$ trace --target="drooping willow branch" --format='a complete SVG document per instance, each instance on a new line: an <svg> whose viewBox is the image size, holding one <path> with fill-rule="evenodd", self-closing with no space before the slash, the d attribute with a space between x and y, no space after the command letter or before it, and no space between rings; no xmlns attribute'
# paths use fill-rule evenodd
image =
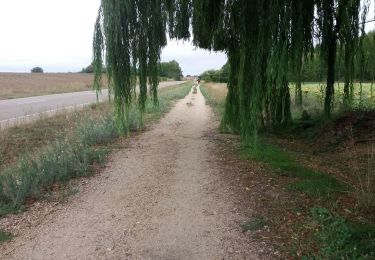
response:
<svg viewBox="0 0 375 260"><path fill-rule="evenodd" d="M94 51L95 85L98 90L103 60L105 61L114 96L117 124L121 130L128 131L127 114L130 103L137 99L142 112L147 98L147 85L150 85L150 96L157 103L158 67L161 49L166 45L167 37L187 40L191 38L196 46L207 49L225 51L228 56L230 71L226 109L222 124L233 131L240 133L243 139L250 140L259 129L288 124L291 120L289 83L294 81L296 85L296 101L301 107L302 103L301 75L304 64L313 55L314 43L321 42L319 52L325 62L324 67L327 82L325 100L325 113L329 117L333 109L335 73L337 50L344 59L345 68L345 104L351 104L354 60L358 51L361 22L366 15L364 11L369 4L369 0L190 0L102 0L94 35ZM139 78L139 96L134 90Z"/></svg>
<svg viewBox="0 0 375 260"><path fill-rule="evenodd" d="M114 95L114 101L116 120L117 125L120 131L127 133L129 132L128 111L132 102L137 98L141 112L144 111L147 98L148 84L150 85L150 93L155 103L157 103L158 67L160 56L161 48L166 45L166 20L165 7L162 0L102 0L97 21L95 26L94 41L93 45L94 49L95 89L99 91L103 60L105 61L108 75L109 84ZM139 81L139 95L136 94L136 89L137 81Z"/></svg>

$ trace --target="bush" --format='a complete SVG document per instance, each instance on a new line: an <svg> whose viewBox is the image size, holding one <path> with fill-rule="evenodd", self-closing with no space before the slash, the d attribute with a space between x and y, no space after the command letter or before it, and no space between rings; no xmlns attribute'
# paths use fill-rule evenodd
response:
<svg viewBox="0 0 375 260"><path fill-rule="evenodd" d="M40 67L35 67L31 69L31 73L44 73L44 70Z"/></svg>
<svg viewBox="0 0 375 260"><path fill-rule="evenodd" d="M94 71L93 65L91 64L85 68L82 68L81 73L93 73Z"/></svg>

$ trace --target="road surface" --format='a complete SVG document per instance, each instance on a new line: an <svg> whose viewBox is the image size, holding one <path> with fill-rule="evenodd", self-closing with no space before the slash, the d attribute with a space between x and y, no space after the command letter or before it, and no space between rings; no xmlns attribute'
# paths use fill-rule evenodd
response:
<svg viewBox="0 0 375 260"><path fill-rule="evenodd" d="M39 116L42 113L53 113L64 108L75 107L85 105L96 102L96 95L94 91L85 91L79 92L57 94L40 96L7 100L0 100L0 126L13 125L26 120L26 121ZM159 88L176 85L184 83L184 81L170 81L166 82L160 82ZM100 99L103 100L107 98L107 90L103 90Z"/></svg>

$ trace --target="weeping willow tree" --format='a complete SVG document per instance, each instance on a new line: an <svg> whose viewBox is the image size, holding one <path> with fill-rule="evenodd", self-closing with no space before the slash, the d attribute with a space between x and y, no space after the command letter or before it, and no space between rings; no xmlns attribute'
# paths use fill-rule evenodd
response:
<svg viewBox="0 0 375 260"><path fill-rule="evenodd" d="M129 108L133 100L137 98L141 112L144 112L148 89L146 85L150 84L150 95L156 104L157 102L158 70L161 49L166 45L167 41L165 32L166 28L167 15L165 11L164 1L160 0L152 0L154 1L142 0L133 1L125 0L102 0L95 28L94 39L94 58L93 62L95 73L94 87L98 92L101 86L100 82L101 78L103 60L106 64L109 84L114 96L114 101L116 120L117 125L120 131L127 133L129 132L128 114ZM139 95L136 94L137 74L137 70L139 75Z"/></svg>
<svg viewBox="0 0 375 260"><path fill-rule="evenodd" d="M352 0L102 0L95 29L94 48L95 87L99 91L102 65L105 60L110 84L113 92L117 123L121 130L128 131L128 106L136 99L142 112L147 98L147 85L150 85L150 97L157 103L158 67L161 49L166 45L167 37L186 40L191 39L196 46L204 49L227 52L230 71L225 113L222 125L240 134L245 141L251 141L259 129L285 125L291 121L291 100L289 84L293 80L296 85L296 102L302 104L301 74L304 63L313 55L314 43L321 42L320 52L325 61L324 68L327 79L325 99L325 115L330 116L333 109L336 57L338 44L345 61L345 103L350 104L352 89L354 59L358 44L358 35L370 1ZM135 90L136 81L135 71L139 71L139 79L140 91L137 97Z"/></svg>

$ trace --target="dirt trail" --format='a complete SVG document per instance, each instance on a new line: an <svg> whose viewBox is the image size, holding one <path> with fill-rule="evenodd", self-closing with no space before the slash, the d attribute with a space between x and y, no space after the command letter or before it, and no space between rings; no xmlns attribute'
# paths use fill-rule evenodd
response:
<svg viewBox="0 0 375 260"><path fill-rule="evenodd" d="M179 101L173 109L157 124L150 130L132 139L128 148L113 154L107 168L98 176L91 179L83 191L73 197L60 209L44 218L38 226L29 228L11 242L0 247L0 257L6 259L258 259L256 247L241 230L239 224L244 222L244 217L236 211L230 197L217 186L220 177L213 161L218 160L211 152L215 145L206 137L218 125L213 121L211 109L207 106L199 90L197 95L191 93L184 99Z"/></svg>

